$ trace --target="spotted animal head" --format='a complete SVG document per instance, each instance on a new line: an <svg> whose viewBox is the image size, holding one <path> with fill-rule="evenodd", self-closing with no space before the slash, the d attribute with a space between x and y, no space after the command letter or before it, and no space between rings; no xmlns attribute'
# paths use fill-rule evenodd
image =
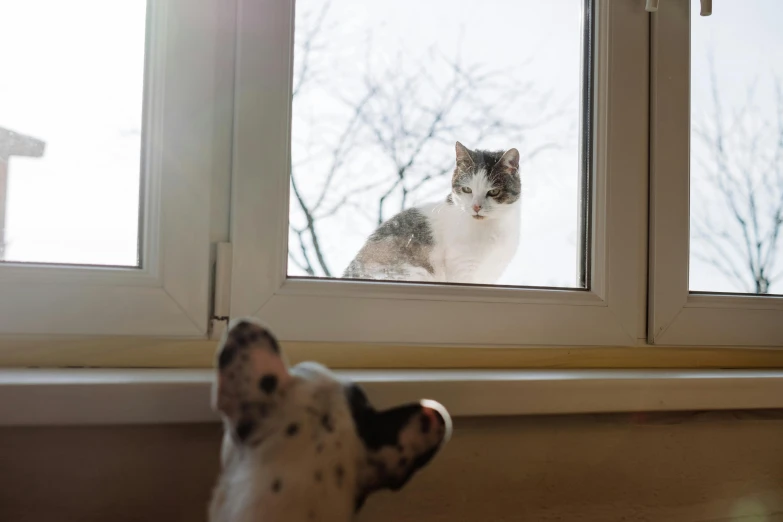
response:
<svg viewBox="0 0 783 522"><path fill-rule="evenodd" d="M213 391L213 406L223 417L224 429L221 470L210 507L210 522L262 520L266 522L300 522L311 521L350 522L371 493L384 489L398 490L431 459L450 437L452 420L440 404L427 400L382 411L375 409L359 386L337 376L317 363L302 363L289 369L273 334L255 320L241 319L231 323L221 341L217 359L217 378Z"/></svg>

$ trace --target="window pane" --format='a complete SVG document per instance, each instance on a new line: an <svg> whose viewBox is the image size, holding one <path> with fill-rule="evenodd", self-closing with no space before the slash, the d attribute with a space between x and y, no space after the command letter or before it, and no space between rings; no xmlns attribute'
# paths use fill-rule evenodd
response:
<svg viewBox="0 0 783 522"><path fill-rule="evenodd" d="M415 0L301 0L297 2L292 131L292 175L288 272L290 276L340 277L487 284L578 287L581 258L579 237L581 121L583 0L520 1L488 0L477 9L475 1Z"/></svg>
<svg viewBox="0 0 783 522"><path fill-rule="evenodd" d="M140 169L146 2L142 0L111 2L103 0L0 0L2 70L0 74L0 230L1 260L16 262L60 263L139 266Z"/></svg>
<svg viewBox="0 0 783 522"><path fill-rule="evenodd" d="M716 3L713 15L699 18L699 0L692 0L691 48L691 224L690 289L696 291L742 293L783 293L783 144L783 33L780 29L780 21L783 17L783 3L778 0L748 0Z"/></svg>

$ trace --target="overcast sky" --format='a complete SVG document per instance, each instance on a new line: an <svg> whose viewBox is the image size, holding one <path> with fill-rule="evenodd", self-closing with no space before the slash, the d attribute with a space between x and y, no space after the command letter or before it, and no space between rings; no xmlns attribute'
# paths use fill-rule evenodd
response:
<svg viewBox="0 0 783 522"><path fill-rule="evenodd" d="M12 157L9 168L10 176L7 210L6 255L8 260L135 265L138 224L139 163L145 29L145 2L137 0L106 1L102 0L0 0L0 45L3 69L0 73L0 126L44 140L46 144L45 157L40 159Z"/></svg>
<svg viewBox="0 0 783 522"><path fill-rule="evenodd" d="M708 17L692 16L692 93L691 110L694 123L714 123L709 66L709 55L713 57L719 95L722 101L725 124L729 128L733 116L745 103L749 89L753 86L755 110L754 116L744 124L731 126L737 139L725 143L730 156L738 160L732 163L735 169L748 165L750 161L766 156L774 149L777 137L774 132L763 133L755 151L751 149L749 136L764 119L776 125L778 107L774 92L774 82L776 78L783 80L783 33L780 22L783 18L783 3L779 0L734 0L714 3L713 14ZM713 184L706 180L704 160L709 164L709 156L696 136L692 136L691 173L691 202L692 214L708 208L713 221L709 229L716 234L725 230L735 237L741 235L725 201L713 189ZM709 252L703 243L692 239L691 250L690 285L692 290L737 292L743 290L708 263L701 261L696 254ZM766 197L772 195L763 188L757 188L760 205L768 210L762 213L767 220L759 224L763 230L769 231L771 201ZM748 273L746 257L741 258L728 251L723 251L733 264ZM779 263L773 273L783 273L783 242L777 249ZM783 294L783 279L771 285L771 291ZM692 0L692 12L698 13L699 0Z"/></svg>
<svg viewBox="0 0 783 522"><path fill-rule="evenodd" d="M45 140L47 147L44 159L15 158L11 159L6 239L8 260L133 265L136 251L145 7L144 1L63 0L0 0L3 29L0 34L4 70L0 74L0 126ZM432 59L428 53L434 47L451 56L459 50L463 63L509 71L509 79L533 81L540 92L549 91L564 111L561 118L532 135L528 144L510 143L500 137L466 146L489 148L529 147L558 135L560 147L523 166L522 237L520 250L501 282L521 285L574 286L577 272L578 137L580 64L581 0L485 0L480 3L450 0L398 0L392 1L334 0L332 19L338 27L329 40L342 64L339 79L348 94L359 84L361 68L355 66L364 55L367 31L372 34L373 60L380 66L401 55L413 63ZM706 52L713 51L721 93L727 105L740 103L752 78L760 81L759 103L772 109L771 78L783 74L783 35L779 29L783 6L779 0L717 1L711 18L693 17L693 114L702 115L709 109ZM342 272L375 224L358 214L345 210L322 226L322 241L335 272ZM295 105L293 160L305 155L302 143L314 133L305 122L320 114L339 114L339 108L322 105L326 94L314 91ZM720 272L692 260L691 288L701 290L738 291ZM312 191L324 180L318 166L300 174ZM428 197L440 199L448 193L449 183L446 177L427 192ZM694 164L693 199L710 192L699 185L698 166ZM524 121L531 116L524 107L509 107L509 117ZM301 10L318 6L321 0L299 0ZM344 184L335 190L350 191L356 187ZM362 176L351 176L358 187Z"/></svg>

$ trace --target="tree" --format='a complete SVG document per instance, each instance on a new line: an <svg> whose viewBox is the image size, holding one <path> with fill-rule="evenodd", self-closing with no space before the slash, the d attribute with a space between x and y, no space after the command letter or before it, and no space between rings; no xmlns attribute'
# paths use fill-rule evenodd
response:
<svg viewBox="0 0 783 522"><path fill-rule="evenodd" d="M705 154L698 159L708 190L698 193L700 205L693 205L692 228L692 255L717 269L742 292L762 294L769 293L771 285L782 278L783 272L779 266L783 220L783 95L779 79L773 80L774 111L770 111L769 105L760 106L755 82L749 86L744 103L727 111L721 98L713 64L710 59L711 102L712 108L706 122L694 124L695 145L702 145Z"/></svg>
<svg viewBox="0 0 783 522"><path fill-rule="evenodd" d="M340 212L347 209L376 226L413 202L446 195L432 192L437 182L450 175L454 164L454 143L456 139L479 146L485 139L499 136L519 149L524 162L557 145L556 139L530 140L529 136L542 126L563 114L562 107L553 107L550 94L537 92L532 81L517 81L509 71L463 63L458 48L454 57L448 57L436 48L430 49L426 60L417 62L402 54L389 61L375 59L371 34L366 37L364 62L353 65L361 68L362 82L340 82L334 49L330 47L330 2L319 9L301 16L297 25L293 97L295 111L303 96L315 96L320 103L341 107L328 121L311 121L306 124L318 129L317 137L292 146L309 152L292 161L291 180L290 261L311 276L338 276L321 240L321 227ZM316 188L303 182L305 173L320 180ZM514 111L508 109L524 103L526 110ZM525 119L517 120L512 114L525 114Z"/></svg>

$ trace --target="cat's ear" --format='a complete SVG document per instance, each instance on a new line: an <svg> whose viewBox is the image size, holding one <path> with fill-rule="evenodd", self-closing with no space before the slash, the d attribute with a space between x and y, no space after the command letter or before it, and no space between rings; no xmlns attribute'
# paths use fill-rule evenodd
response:
<svg viewBox="0 0 783 522"><path fill-rule="evenodd" d="M496 165L494 169L509 174L514 174L518 171L520 158L518 150L515 148L511 148L503 154L503 155Z"/></svg>
<svg viewBox="0 0 783 522"><path fill-rule="evenodd" d="M262 422L272 408L276 393L287 384L291 377L277 341L273 335L255 319L243 318L231 322L219 345L217 361L217 377L213 390L213 408L219 412L228 424L237 442L244 442Z"/></svg>
<svg viewBox="0 0 783 522"><path fill-rule="evenodd" d="M455 146L456 152L456 162L458 169L463 170L467 169L474 165L474 163L469 150L464 145L457 141Z"/></svg>

